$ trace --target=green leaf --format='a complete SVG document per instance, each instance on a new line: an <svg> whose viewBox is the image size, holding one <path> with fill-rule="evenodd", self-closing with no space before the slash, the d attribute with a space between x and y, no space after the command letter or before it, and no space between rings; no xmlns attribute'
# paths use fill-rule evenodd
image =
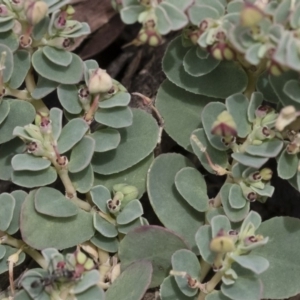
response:
<svg viewBox="0 0 300 300"><path fill-rule="evenodd" d="M37 190L34 201L36 211L47 216L61 218L71 217L78 214L78 209L76 205L69 200L62 194L58 190L48 187L44 187Z"/></svg>
<svg viewBox="0 0 300 300"><path fill-rule="evenodd" d="M14 299L17 300L32 300L32 299L27 293L25 290L21 290L15 295Z"/></svg>
<svg viewBox="0 0 300 300"><path fill-rule="evenodd" d="M243 165L255 168L256 169L260 169L268 160L268 158L261 157L249 155L250 154L240 153L234 153L230 155L232 156L232 158Z"/></svg>
<svg viewBox="0 0 300 300"><path fill-rule="evenodd" d="M105 108L122 107L126 106L129 104L131 97L129 93L128 92L120 91L111 97L112 98L102 100L99 104L99 108Z"/></svg>
<svg viewBox="0 0 300 300"><path fill-rule="evenodd" d="M298 73L294 71L288 71L278 76L269 76L269 80L273 89L280 100L280 101L284 106L293 105L297 110L300 109L300 103L299 103L295 101L284 92L284 87L286 83L287 82L291 80L298 80Z"/></svg>
<svg viewBox="0 0 300 300"><path fill-rule="evenodd" d="M266 157L270 158L275 157L279 154L282 149L284 144L283 141L282 141L278 139L274 139L265 141L260 145L248 145L246 148L246 152L250 154L255 156Z"/></svg>
<svg viewBox="0 0 300 300"><path fill-rule="evenodd" d="M35 40L41 40L45 34L47 34L48 29L50 21L50 18L47 16L44 18L37 24L33 27L32 36L34 39ZM47 2L46 0L45 2Z"/></svg>
<svg viewBox="0 0 300 300"><path fill-rule="evenodd" d="M105 300L105 294L103 290L99 287L97 286L93 286L84 292L76 295L76 300L96 299L99 300Z"/></svg>
<svg viewBox="0 0 300 300"><path fill-rule="evenodd" d="M91 270L89 271L84 273L77 284L71 289L71 292L75 294L78 294L83 292L87 290L93 286L97 285L97 284L100 280L100 274L98 270ZM99 299L98 296L97 299Z"/></svg>
<svg viewBox="0 0 300 300"><path fill-rule="evenodd" d="M138 20L138 16L143 12L145 8L141 5L132 5L134 6L125 7L121 9L120 14L122 21L126 24L132 24L136 22Z"/></svg>
<svg viewBox="0 0 300 300"><path fill-rule="evenodd" d="M165 1L161 3L160 4L159 6L165 11L167 16L170 20L171 24L171 29L175 31L181 29L188 24L188 19L184 12L179 9L178 9L176 5L172 5L171 3Z"/></svg>
<svg viewBox="0 0 300 300"><path fill-rule="evenodd" d="M78 143L73 147L68 168L71 173L76 173L81 171L87 167L91 161L92 157L94 153L95 143L94 139L88 136L84 136L80 142Z"/></svg>
<svg viewBox="0 0 300 300"><path fill-rule="evenodd" d="M222 186L222 187L220 192L222 204L227 217L233 222L239 222L243 220L245 218L249 211L250 207L250 205L249 201L247 201L245 206L244 207L240 209L236 209L232 207L231 206L229 202L229 195L232 184L227 183Z"/></svg>
<svg viewBox="0 0 300 300"><path fill-rule="evenodd" d="M220 63L220 60L215 59L213 56L209 55L207 58L201 59L197 56L197 50L198 46L194 46L188 51L184 57L183 64L184 69L189 75L197 77L202 76L207 74L214 70Z"/></svg>
<svg viewBox="0 0 300 300"><path fill-rule="evenodd" d="M133 125L127 128L120 129L121 141L117 149L101 153L95 153L92 162L94 172L103 175L110 175L125 170L139 162L150 154L154 149L158 140L158 127L156 121L152 116L141 110L135 109L133 112Z"/></svg>
<svg viewBox="0 0 300 300"><path fill-rule="evenodd" d="M215 253L213 253L210 249L210 243L213 237L212 234L212 230L210 225L204 225L199 228L196 233L195 237L196 243L199 249L201 257L208 263L212 265L215 257Z"/></svg>
<svg viewBox="0 0 300 300"><path fill-rule="evenodd" d="M245 72L233 62L223 61L211 72L206 75L199 77L194 77L185 72L182 62L186 52L190 49L183 47L181 40L181 36L173 40L169 45L163 60L163 69L168 79L178 86L190 92L218 98L225 98L235 93L242 92L246 88L247 82L247 78Z"/></svg>
<svg viewBox="0 0 300 300"><path fill-rule="evenodd" d="M289 217L276 217L262 223L257 233L269 238L269 242L264 247L258 248L251 253L267 258L270 264L270 266L267 271L262 274L260 278L262 279L264 285L263 294L263 298L278 299L282 299L291 297L297 295L300 291L297 279L300 273L300 265L298 251L299 253L300 241L299 231L300 229L300 222L298 219Z"/></svg>
<svg viewBox="0 0 300 300"><path fill-rule="evenodd" d="M213 100L205 96L201 96L190 93L178 87L168 80L165 80L158 90L156 101L156 106L163 118L165 123L164 129L179 145L190 151L191 151L190 142L190 136L193 131L201 126L201 113L206 104Z"/></svg>
<svg viewBox="0 0 300 300"><path fill-rule="evenodd" d="M13 139L14 138L13 133L14 128L17 126L22 126L27 125L33 121L35 117L35 110L33 106L29 103L25 101L17 100L11 100L9 104L10 104L10 110L8 115L4 121L0 124L0 144L7 142ZM8 99L4 100L7 101Z"/></svg>
<svg viewBox="0 0 300 300"><path fill-rule="evenodd" d="M134 263L124 270L121 275L117 278L109 288L106 293L106 300L117 300L122 294L122 300L141 300L143 297L150 284L153 270L151 263L147 261L140 261Z"/></svg>
<svg viewBox="0 0 300 300"><path fill-rule="evenodd" d="M257 81L256 86L257 90L263 94L263 98L267 101L273 103L279 103L280 100L272 87L269 79L269 75L267 71L266 71L260 75Z"/></svg>
<svg viewBox="0 0 300 300"><path fill-rule="evenodd" d="M92 237L91 242L93 244L97 247L103 250L111 253L115 253L118 252L119 244L118 239L116 238L109 238L105 237L101 234L99 232L95 232L97 233Z"/></svg>
<svg viewBox="0 0 300 300"><path fill-rule="evenodd" d="M220 215L212 218L211 221L212 237L216 237L220 231L221 230L225 230L223 231L227 232L231 229L231 225L229 220L226 216L222 215Z"/></svg>
<svg viewBox="0 0 300 300"><path fill-rule="evenodd" d="M7 271L9 267L7 261L9 257L17 252L17 249L6 245L4 247L6 248L6 252L4 256L0 262L0 274L2 274ZM19 258L16 264L14 264L14 268L15 267L19 265L24 262L26 256L24 252L21 252L19 256Z"/></svg>
<svg viewBox="0 0 300 300"><path fill-rule="evenodd" d="M216 291L216 290L208 294L205 298L205 300L229 300L231 299L227 297L220 291ZM234 2L230 2L230 4L232 3Z"/></svg>
<svg viewBox="0 0 300 300"><path fill-rule="evenodd" d="M221 286L221 290L223 294L233 300L259 300L261 299L262 287L260 280L253 276L249 275L250 276L238 276L238 277L233 285L228 285L222 284Z"/></svg>
<svg viewBox="0 0 300 300"><path fill-rule="evenodd" d="M37 99L41 99L43 98L52 92L58 87L59 83L47 79L39 75L36 87L32 93L31 94L32 98Z"/></svg>
<svg viewBox="0 0 300 300"><path fill-rule="evenodd" d="M13 89L15 89L19 88L24 81L27 74L30 68L31 64L30 57L30 53L27 51L23 50L19 50L14 53L13 57L14 63L14 69L11 77L9 83L9 87Z"/></svg>
<svg viewBox="0 0 300 300"><path fill-rule="evenodd" d="M169 276L165 278L161 285L160 292L161 300L194 300L197 298L195 297L188 297L182 293L177 284L174 277L173 276Z"/></svg>
<svg viewBox="0 0 300 300"><path fill-rule="evenodd" d="M147 224L143 224L142 218L138 218L131 222L123 225L118 225L117 228L119 233L126 234L130 231L135 229L136 228Z"/></svg>
<svg viewBox="0 0 300 300"><path fill-rule="evenodd" d="M219 18L220 16L218 11L212 7L207 5L203 5L195 4L193 6L192 5L188 11L188 14L191 21L194 25L199 26L201 22L207 18L209 18L215 20Z"/></svg>
<svg viewBox="0 0 300 300"><path fill-rule="evenodd" d="M109 215L109 211L107 207L107 201L111 199L112 199L110 191L104 186L98 185L96 186L94 186L90 191L91 198L92 202L104 213Z"/></svg>
<svg viewBox="0 0 300 300"><path fill-rule="evenodd" d="M6 247L4 245L0 245L0 260L2 260L5 255L6 251Z"/></svg>
<svg viewBox="0 0 300 300"><path fill-rule="evenodd" d="M14 63L13 54L9 47L3 44L0 44L0 55L5 52L5 56L4 65L5 67L3 71L3 83L7 83L10 79L13 73L14 67ZM3 24L2 22L1 27L2 29ZM1 28L0 31L1 32L2 32Z"/></svg>
<svg viewBox="0 0 300 300"><path fill-rule="evenodd" d="M260 274L264 272L268 269L269 265L269 263L267 259L260 256L249 254L247 254L245 255L240 256L236 255L231 255L230 257L237 263L242 267L250 270L256 274Z"/></svg>
<svg viewBox="0 0 300 300"><path fill-rule="evenodd" d="M171 257L176 250L183 249L187 249L187 246L181 238L165 228L156 226L141 226L128 233L120 243L119 256L122 263L121 266L123 270L132 263L141 260L146 260L152 263L153 271L152 281L149 287L155 287L159 285L168 274L171 268Z"/></svg>
<svg viewBox="0 0 300 300"><path fill-rule="evenodd" d="M180 249L182 250L177 250L172 256L172 269L177 272L185 272L191 276L191 278L199 280L200 274L200 265L199 261L197 257L194 253L190 251L185 249ZM188 284L187 278L180 276L175 276L175 279L178 286L181 292L185 295L189 297L195 296L198 292L198 290L196 289L191 288Z"/></svg>
<svg viewBox="0 0 300 300"><path fill-rule="evenodd" d="M22 238L29 246L39 250L53 247L60 250L72 247L82 243L90 239L94 234L94 230L92 222L92 215L80 209L77 215L69 218L56 218L43 215L38 213L35 209L34 205L35 191L32 191L23 204L21 214L21 222L20 226Z"/></svg>
<svg viewBox="0 0 300 300"><path fill-rule="evenodd" d="M131 200L118 215L116 219L117 223L118 224L122 225L127 224L142 216L143 212L143 208L139 200Z"/></svg>
<svg viewBox="0 0 300 300"><path fill-rule="evenodd" d="M50 61L43 53L42 49L35 51L32 57L32 64L37 73L47 79L64 84L74 84L78 83L81 79L83 74L83 64L79 56L71 52L72 58L72 63L67 67L59 66Z"/></svg>
<svg viewBox="0 0 300 300"><path fill-rule="evenodd" d="M47 46L45 46L41 49L43 50L43 54L53 63L59 66L67 67L72 63L72 59L73 59L72 53L62 49L56 49L58 48Z"/></svg>
<svg viewBox="0 0 300 300"><path fill-rule="evenodd" d="M69 173L69 176L76 190L81 193L86 193L92 188L94 181L94 173L91 164L89 164L86 168L79 172L75 173Z"/></svg>
<svg viewBox="0 0 300 300"><path fill-rule="evenodd" d="M0 44L3 44L10 48L11 51L14 52L19 48L19 43L18 36L12 31L9 31L5 32L1 32L0 35Z"/></svg>
<svg viewBox="0 0 300 300"><path fill-rule="evenodd" d="M263 103L263 96L262 94L258 92L253 92L255 93L252 93L250 101L248 108L247 115L250 122L254 122L256 119L256 113L255 113L257 108Z"/></svg>
<svg viewBox="0 0 300 300"><path fill-rule="evenodd" d="M214 164L218 165L224 168L228 168L228 157L226 152L218 150L211 145L207 138L203 129L197 129L192 133L191 140L191 144L194 152L198 158L205 169L209 172L215 174L215 172L211 167L208 162L207 158L205 154L199 147L193 138L193 136L197 137L197 138L206 149L206 151L210 157Z"/></svg>
<svg viewBox="0 0 300 300"><path fill-rule="evenodd" d="M60 154L62 154L66 152L75 146L83 137L88 130L89 128L88 124L82 119L76 118L67 123L62 130L61 134L58 140L58 150Z"/></svg>
<svg viewBox="0 0 300 300"><path fill-rule="evenodd" d="M20 217L21 208L24 201L28 194L25 192L20 190L16 190L11 193L11 195L15 200L15 207L13 212L13 216L9 226L6 232L11 235L16 233L19 229Z"/></svg>
<svg viewBox="0 0 300 300"><path fill-rule="evenodd" d="M119 131L115 129L110 128L106 128L104 129L100 129L91 134L91 136L95 141L95 152L105 152L111 150L113 150L117 148L120 142L121 138Z"/></svg>
<svg viewBox="0 0 300 300"><path fill-rule="evenodd" d="M98 123L114 128L122 128L126 127L131 126L133 121L132 120L133 117L131 109L128 107L112 107L114 108L104 109L98 109L95 115L95 119Z"/></svg>
<svg viewBox="0 0 300 300"><path fill-rule="evenodd" d="M199 173L195 168L187 167L182 169L176 174L175 179L175 184L178 191L181 195L192 207L198 211L203 212L208 211L209 205L209 199L207 195L207 190L206 183L201 173Z"/></svg>
<svg viewBox="0 0 300 300"><path fill-rule="evenodd" d="M57 93L59 100L61 104L65 110L72 114L77 114L81 113L82 109L82 107L79 101L78 94L78 88L76 85L72 85L60 84L57 89Z"/></svg>
<svg viewBox="0 0 300 300"><path fill-rule="evenodd" d="M207 137L212 146L219 150L223 151L227 149L223 142L221 141L221 137L213 134L211 132L212 127L214 122L216 121L219 114L226 110L226 106L222 103L218 102L212 102L208 104L207 104L203 110L201 115L204 129Z"/></svg>
<svg viewBox="0 0 300 300"><path fill-rule="evenodd" d="M298 168L298 163L299 159L297 155L287 153L286 148L281 154L278 160L277 165L277 170L278 176L282 178L283 179L289 179L293 177L297 172Z"/></svg>
<svg viewBox="0 0 300 300"><path fill-rule="evenodd" d="M137 187L139 194L138 199L142 196L146 190L146 182L147 172L150 166L154 159L153 154L151 154L134 166L129 168L122 172L106 176L104 175L95 174L95 178L94 185L102 185L106 186L110 191L112 189L113 185L117 184L121 182Z"/></svg>
<svg viewBox="0 0 300 300"><path fill-rule="evenodd" d="M237 184L233 184L231 188L230 189L229 196L228 198L230 206L234 209L241 209L245 206L247 201L244 196L241 187Z"/></svg>
<svg viewBox="0 0 300 300"><path fill-rule="evenodd" d="M51 122L52 128L52 134L55 140L57 140L59 137L61 133L62 129L62 118L63 114L62 110L61 110L57 108L52 108L50 111L50 119L52 123Z"/></svg>
<svg viewBox="0 0 300 300"><path fill-rule="evenodd" d="M11 31L9 30L13 29L15 22L14 24L14 20L10 19L10 20L1 23L0 31L1 33Z"/></svg>
<svg viewBox="0 0 300 300"><path fill-rule="evenodd" d="M7 193L1 193L0 196L0 208L1 206L0 215L0 230L4 232L8 229L11 223L15 206L15 201L14 197Z"/></svg>
<svg viewBox="0 0 300 300"><path fill-rule="evenodd" d="M2 100L0 103L0 124L5 120L9 113L10 109L9 101Z"/></svg>
<svg viewBox="0 0 300 300"><path fill-rule="evenodd" d="M231 115L237 127L238 136L244 138L250 133L251 128L250 124L247 119L247 113L249 102L249 101L245 95L241 94L236 94L231 96L226 99L226 106L228 111Z"/></svg>
<svg viewBox="0 0 300 300"><path fill-rule="evenodd" d="M1 145L0 146L0 179L3 180L11 180L11 174L13 170L11 165L11 161L14 155L19 153L23 153L25 151L25 147L26 147L22 140L18 139L20 138L16 138L14 139Z"/></svg>
<svg viewBox="0 0 300 300"><path fill-rule="evenodd" d="M11 162L13 170L16 171L22 171L26 170L31 171L38 171L47 169L51 164L51 162L47 159L45 159L41 157L37 157L31 154L25 154L18 154L14 156Z"/></svg>
<svg viewBox="0 0 300 300"><path fill-rule="evenodd" d="M113 238L117 236L118 236L118 232L113 224L110 223L102 217L102 216L95 212L93 216L93 222L95 229L105 237L109 238Z"/></svg>
<svg viewBox="0 0 300 300"><path fill-rule="evenodd" d="M166 11L161 6L157 6L155 9L155 15L157 18L157 29L160 34L164 35L168 33L172 30L172 26L170 18L167 15Z"/></svg>
<svg viewBox="0 0 300 300"><path fill-rule="evenodd" d="M13 183L27 188L31 188L45 186L50 184L54 182L57 178L57 174L56 170L52 167L39 171L13 171L11 177L12 177L12 181Z"/></svg>
<svg viewBox="0 0 300 300"><path fill-rule="evenodd" d="M187 241L189 245L196 254L198 253L194 237L197 230L204 222L204 214L197 211L191 207L175 188L175 177L178 171L187 166L191 166L191 162L181 155L173 153L175 154L162 154L155 159L150 168L147 182L147 186L150 202L155 212L159 219L167 228L172 230L181 235Z"/></svg>

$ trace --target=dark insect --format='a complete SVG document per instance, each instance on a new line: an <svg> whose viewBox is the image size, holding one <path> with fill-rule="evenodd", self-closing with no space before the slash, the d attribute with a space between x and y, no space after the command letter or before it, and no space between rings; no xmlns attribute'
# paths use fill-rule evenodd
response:
<svg viewBox="0 0 300 300"><path fill-rule="evenodd" d="M80 277L75 270L75 269L68 267L66 261L60 261L56 263L55 268L51 268L53 271L48 270L48 272L43 275L38 273L34 274L29 274L24 276L21 283L23 287L29 294L33 299L39 299L41 295L46 287L51 287L55 288L61 283L77 281ZM39 277L35 278L32 277Z"/></svg>

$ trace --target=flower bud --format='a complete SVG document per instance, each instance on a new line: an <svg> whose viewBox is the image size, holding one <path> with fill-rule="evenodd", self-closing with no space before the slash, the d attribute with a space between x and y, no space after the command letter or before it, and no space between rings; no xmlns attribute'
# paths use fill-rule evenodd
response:
<svg viewBox="0 0 300 300"><path fill-rule="evenodd" d="M147 44L153 47L155 47L161 45L162 41L163 41L161 35L157 32L155 28L154 28L148 27L150 28L142 28L138 34L138 35L136 39L136 44L140 45L145 44Z"/></svg>
<svg viewBox="0 0 300 300"><path fill-rule="evenodd" d="M250 182L256 182L261 181L262 178L259 171L257 171L252 173L247 177L247 180Z"/></svg>
<svg viewBox="0 0 300 300"><path fill-rule="evenodd" d="M255 138L259 140L263 141L267 139L271 139L271 138L275 137L275 132L267 127L268 126L262 126L264 127L260 127L255 130Z"/></svg>
<svg viewBox="0 0 300 300"><path fill-rule="evenodd" d="M56 161L60 167L66 167L68 164L68 158L65 156L62 156L58 157Z"/></svg>
<svg viewBox="0 0 300 300"><path fill-rule="evenodd" d="M51 120L47 118L43 118L40 124L40 131L44 134L50 134L52 131L52 123L51 125L52 121Z"/></svg>
<svg viewBox="0 0 300 300"><path fill-rule="evenodd" d="M248 201L252 202L256 201L258 196L256 192L246 185L244 184L240 184L244 196Z"/></svg>
<svg viewBox="0 0 300 300"><path fill-rule="evenodd" d="M234 136L230 136L228 137L222 137L221 141L222 141L223 144L227 147L228 147L235 143L236 141L236 137Z"/></svg>
<svg viewBox="0 0 300 300"><path fill-rule="evenodd" d="M52 46L58 49L67 49L73 44L73 40L69 38L60 37L56 37L56 38L49 40L48 43L49 46Z"/></svg>
<svg viewBox="0 0 300 300"><path fill-rule="evenodd" d="M220 136L227 137L236 136L237 134L237 127L232 117L229 113L228 111L224 111L218 115L217 120L213 123L211 131L212 134Z"/></svg>
<svg viewBox="0 0 300 300"><path fill-rule="evenodd" d="M0 17L7 17L9 15L9 11L6 5L2 4L0 4Z"/></svg>
<svg viewBox="0 0 300 300"><path fill-rule="evenodd" d="M120 184L115 184L113 187L113 191L116 192L121 192L122 189L126 186L128 185L126 183L122 183Z"/></svg>
<svg viewBox="0 0 300 300"><path fill-rule="evenodd" d="M139 192L137 188L134 186L128 185L124 187L123 187L121 191L123 193L124 197L124 200L123 198L122 203L126 202L127 203L132 200L137 199Z"/></svg>
<svg viewBox="0 0 300 300"><path fill-rule="evenodd" d="M287 153L291 155L292 155L296 154L300 152L300 148L298 144L293 142L292 142L288 144L286 148Z"/></svg>
<svg viewBox="0 0 300 300"><path fill-rule="evenodd" d="M256 6L251 3L247 2L245 2L244 7L240 13L240 21L242 26L248 27L252 27L256 25L264 18L264 14L262 10L261 10Z"/></svg>
<svg viewBox="0 0 300 300"><path fill-rule="evenodd" d="M280 131L284 130L283 129L297 119L297 112L295 108L296 107L289 105L291 106L287 106L282 109L276 121L275 127Z"/></svg>
<svg viewBox="0 0 300 300"><path fill-rule="evenodd" d="M34 141L36 142L31 142L27 144L26 145L27 152L36 156L44 156L45 151L44 151L42 143L39 141Z"/></svg>
<svg viewBox="0 0 300 300"><path fill-rule="evenodd" d="M25 15L27 19L27 20L31 25L35 25L39 23L41 20L45 18L48 12L48 5L45 3L47 2L31 0L26 0L24 8Z"/></svg>
<svg viewBox="0 0 300 300"><path fill-rule="evenodd" d="M230 252L235 250L235 244L232 238L226 234L224 230L222 228L218 233L216 237L212 239L210 243L210 247L211 251L219 253L225 253Z"/></svg>
<svg viewBox="0 0 300 300"><path fill-rule="evenodd" d="M64 29L66 26L67 21L66 18L67 17L66 12L61 12L60 14L55 20L53 24L55 29L60 30Z"/></svg>
<svg viewBox="0 0 300 300"><path fill-rule="evenodd" d="M255 110L255 114L257 118L263 118L267 116L267 114L269 114L272 110L273 112L273 108L267 105L261 105Z"/></svg>
<svg viewBox="0 0 300 300"><path fill-rule="evenodd" d="M284 72L288 70L288 68L280 65L273 60L269 60L266 66L269 73L274 76L279 76L284 73Z"/></svg>
<svg viewBox="0 0 300 300"><path fill-rule="evenodd" d="M115 199L111 199L107 201L107 206L109 210L112 214L118 213L120 211L121 207L121 200L117 198L113 198ZM116 192L119 193L121 192Z"/></svg>
<svg viewBox="0 0 300 300"><path fill-rule="evenodd" d="M269 181L272 177L273 173L271 169L269 168L262 168L264 169L260 170L260 173L262 180L267 181Z"/></svg>
<svg viewBox="0 0 300 300"><path fill-rule="evenodd" d="M113 84L112 79L108 73L104 70L100 68L99 69L93 70L90 77L88 84L88 89L91 94L105 93L109 91L112 88Z"/></svg>
<svg viewBox="0 0 300 300"><path fill-rule="evenodd" d="M19 38L19 43L20 47L25 48L27 48L31 46L32 42L32 38L28 35L21 35Z"/></svg>
<svg viewBox="0 0 300 300"><path fill-rule="evenodd" d="M234 50L228 46L228 44L224 42L220 42L215 44L211 47L209 47L209 50L211 54L215 59L220 60L234 60L236 55L235 54Z"/></svg>

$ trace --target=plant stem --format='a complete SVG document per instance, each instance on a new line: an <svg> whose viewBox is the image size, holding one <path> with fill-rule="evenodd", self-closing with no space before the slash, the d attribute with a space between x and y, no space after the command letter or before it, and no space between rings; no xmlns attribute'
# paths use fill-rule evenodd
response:
<svg viewBox="0 0 300 300"><path fill-rule="evenodd" d="M47 269L48 265L46 261L42 255L37 251L30 247L22 241L14 238L12 236L5 234L1 237L1 244L6 244L18 249L22 249L22 250L36 261L43 269Z"/></svg>
<svg viewBox="0 0 300 300"><path fill-rule="evenodd" d="M223 277L223 272L217 272L211 279L211 280L206 283L205 286L205 291L203 290L202 289L197 299L198 300L204 300L207 294L212 292L220 281L221 281L222 275Z"/></svg>
<svg viewBox="0 0 300 300"><path fill-rule="evenodd" d="M211 269L211 265L209 264L201 258L200 262L201 270L200 282L202 282L210 270Z"/></svg>
<svg viewBox="0 0 300 300"><path fill-rule="evenodd" d="M85 116L84 118L89 124L94 118L95 112L97 111L99 103L100 96L99 94L95 96L91 106L89 110Z"/></svg>
<svg viewBox="0 0 300 300"><path fill-rule="evenodd" d="M18 99L27 101L31 101L33 99L30 96L29 92L26 90L21 90L6 88L6 94L10 96L12 96Z"/></svg>
<svg viewBox="0 0 300 300"><path fill-rule="evenodd" d="M32 67L27 74L25 78L25 81L26 87L29 93L31 93L35 90L36 86L36 85L33 74Z"/></svg>

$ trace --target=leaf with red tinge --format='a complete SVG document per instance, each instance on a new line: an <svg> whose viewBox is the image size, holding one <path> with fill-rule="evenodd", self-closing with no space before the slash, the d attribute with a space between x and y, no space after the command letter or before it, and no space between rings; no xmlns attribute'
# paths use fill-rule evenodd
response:
<svg viewBox="0 0 300 300"><path fill-rule="evenodd" d="M146 260L151 262L153 267L153 272L152 281L149 287L155 287L160 285L171 269L171 258L174 252L180 249L188 249L188 247L184 241L178 235L171 231L162 227L156 226L141 226L129 232L121 242L119 249L119 254L122 270L135 261Z"/></svg>
<svg viewBox="0 0 300 300"><path fill-rule="evenodd" d="M153 270L151 262L145 261L139 261L132 264L128 267L122 273L111 286L106 293L106 300L114 300L119 299L122 294L122 300L139 300L143 297L151 282L152 274Z"/></svg>

